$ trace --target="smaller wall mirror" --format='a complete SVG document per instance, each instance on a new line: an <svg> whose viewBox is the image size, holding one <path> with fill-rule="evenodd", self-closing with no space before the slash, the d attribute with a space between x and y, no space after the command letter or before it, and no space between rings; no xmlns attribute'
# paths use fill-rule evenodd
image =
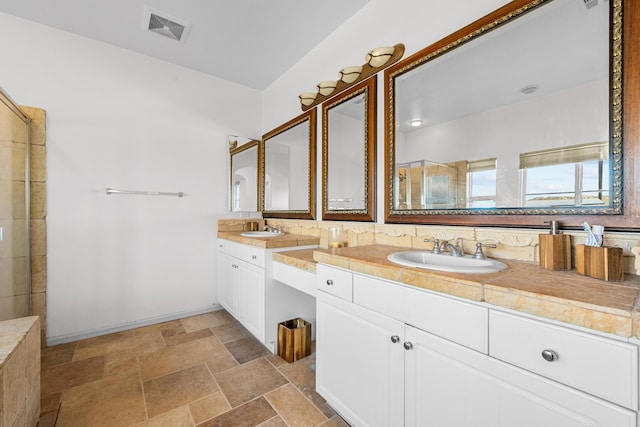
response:
<svg viewBox="0 0 640 427"><path fill-rule="evenodd" d="M291 218L300 219L315 219L315 169L316 131L316 110L312 109L271 131L263 136L263 148L260 153L262 168L260 188L262 192L262 209L263 217Z"/></svg>
<svg viewBox="0 0 640 427"><path fill-rule="evenodd" d="M322 144L323 194L323 219L330 220L375 221L375 157L376 77L373 77L351 88L333 100L323 104L323 139Z"/></svg>
<svg viewBox="0 0 640 427"><path fill-rule="evenodd" d="M245 211L258 211L258 193L259 184L258 179L259 155L259 141L232 136L229 137L230 151L230 211L234 212Z"/></svg>

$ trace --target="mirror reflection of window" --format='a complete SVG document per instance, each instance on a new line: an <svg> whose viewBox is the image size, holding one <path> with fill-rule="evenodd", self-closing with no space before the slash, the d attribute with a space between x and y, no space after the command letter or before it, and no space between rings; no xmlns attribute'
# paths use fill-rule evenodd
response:
<svg viewBox="0 0 640 427"><path fill-rule="evenodd" d="M496 208L496 158L473 161L468 162L467 169L467 208Z"/></svg>
<svg viewBox="0 0 640 427"><path fill-rule="evenodd" d="M522 187L522 204L527 207L548 206L588 206L609 205L610 175L608 157L608 145L605 141L568 147L520 154L520 168Z"/></svg>

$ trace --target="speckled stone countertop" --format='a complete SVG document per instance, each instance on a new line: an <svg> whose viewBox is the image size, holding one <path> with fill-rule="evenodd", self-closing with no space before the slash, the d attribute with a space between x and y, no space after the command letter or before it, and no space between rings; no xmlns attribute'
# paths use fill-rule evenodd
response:
<svg viewBox="0 0 640 427"><path fill-rule="evenodd" d="M27 334L34 324L39 322L39 316L31 316L1 321L0 324L0 368L4 366L5 362L8 358L19 345L22 342L26 339Z"/></svg>
<svg viewBox="0 0 640 427"><path fill-rule="evenodd" d="M275 253L273 255L273 260L315 273L317 262L314 258L314 253L317 249L301 249L303 250L298 250Z"/></svg>
<svg viewBox="0 0 640 427"><path fill-rule="evenodd" d="M267 237L260 237L256 236L248 237L242 236L240 231L219 231L217 235L220 238L239 243L267 249L290 247L313 245L318 245L320 240L319 237L286 233L279 236Z"/></svg>
<svg viewBox="0 0 640 427"><path fill-rule="evenodd" d="M406 249L393 246L371 245L336 249L318 249L311 251L315 261L398 282L476 301L483 302L624 337L640 337L640 276L626 274L623 282L608 282L581 275L574 271L553 271L540 268L536 263L502 260L509 268L503 272L486 274L465 274L444 272L401 266L387 260L388 254ZM302 268L308 263L308 254L304 251L280 253L278 260Z"/></svg>

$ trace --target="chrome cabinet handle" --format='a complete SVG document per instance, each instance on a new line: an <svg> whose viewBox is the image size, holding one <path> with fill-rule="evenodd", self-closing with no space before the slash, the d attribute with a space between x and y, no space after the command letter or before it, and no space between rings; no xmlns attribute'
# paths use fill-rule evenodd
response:
<svg viewBox="0 0 640 427"><path fill-rule="evenodd" d="M557 361L559 357L557 353L553 350L549 349L546 349L541 352L543 359L549 362Z"/></svg>
<svg viewBox="0 0 640 427"><path fill-rule="evenodd" d="M257 259L257 256L256 255L252 255L252 259L255 259L253 260Z"/></svg>
<svg viewBox="0 0 640 427"><path fill-rule="evenodd" d="M332 286L333 284L333 280L329 279L326 281L326 283L328 286Z"/></svg>
<svg viewBox="0 0 640 427"><path fill-rule="evenodd" d="M407 350L411 350L413 348L413 344L410 342L405 342L403 345L404 349Z"/></svg>
<svg viewBox="0 0 640 427"><path fill-rule="evenodd" d="M394 343L398 343L400 340L399 336L395 335L391 336L391 342Z"/></svg>

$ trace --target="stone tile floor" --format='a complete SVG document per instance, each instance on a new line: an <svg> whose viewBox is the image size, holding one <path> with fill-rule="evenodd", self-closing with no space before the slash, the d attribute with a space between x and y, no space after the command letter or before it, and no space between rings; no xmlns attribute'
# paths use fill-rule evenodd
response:
<svg viewBox="0 0 640 427"><path fill-rule="evenodd" d="M98 426L165 426L169 427L258 426L267 427L348 426L315 391L315 375L311 367L315 362L315 353L291 364L271 354L225 310L205 314L47 348L42 353L41 388L41 414L39 427Z"/></svg>

